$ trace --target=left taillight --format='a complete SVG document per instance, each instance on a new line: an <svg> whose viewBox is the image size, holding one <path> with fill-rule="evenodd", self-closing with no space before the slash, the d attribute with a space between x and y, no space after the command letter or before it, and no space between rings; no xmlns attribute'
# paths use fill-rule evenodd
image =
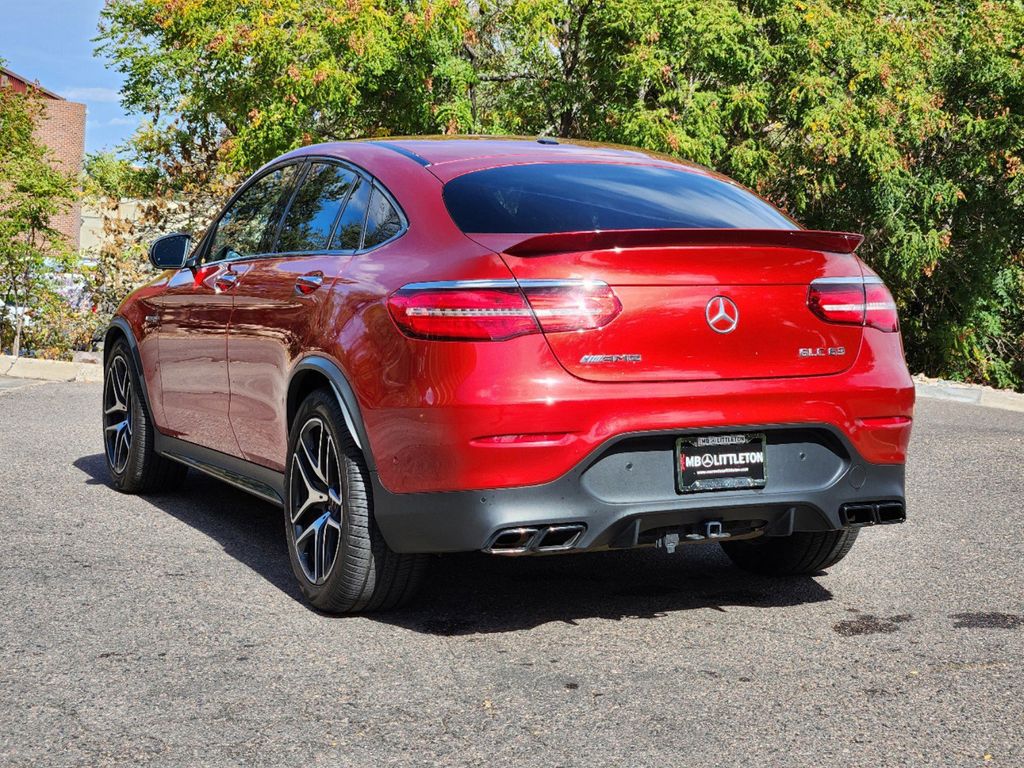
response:
<svg viewBox="0 0 1024 768"><path fill-rule="evenodd" d="M875 328L887 332L896 332L899 326L896 306L892 296L880 278L874 275L861 278L826 278L813 281L809 288L807 303L809 309L821 319L831 323L858 325Z"/></svg>
<svg viewBox="0 0 1024 768"><path fill-rule="evenodd" d="M393 293L388 300L389 311L398 326L406 335L416 338L439 340L498 341L533 333L578 331L599 328L611 322L621 311L621 304L610 287L603 282L578 280L500 280L496 281L466 281L410 284Z"/></svg>

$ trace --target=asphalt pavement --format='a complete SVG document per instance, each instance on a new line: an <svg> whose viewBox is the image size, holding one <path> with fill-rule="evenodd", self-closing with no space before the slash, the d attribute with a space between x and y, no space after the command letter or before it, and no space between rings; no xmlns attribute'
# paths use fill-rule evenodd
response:
<svg viewBox="0 0 1024 768"><path fill-rule="evenodd" d="M672 556L653 550L514 560L467 555L438 558L415 607L388 615L342 618L323 616L303 605L290 573L279 510L192 472L180 492L151 498L120 495L108 486L100 439L99 384L50 383L0 390L0 766L458 766L1024 766L1024 414L933 400L920 401L910 459L907 524L865 530L848 558L824 576L772 580L734 570L715 545L688 545Z"/></svg>

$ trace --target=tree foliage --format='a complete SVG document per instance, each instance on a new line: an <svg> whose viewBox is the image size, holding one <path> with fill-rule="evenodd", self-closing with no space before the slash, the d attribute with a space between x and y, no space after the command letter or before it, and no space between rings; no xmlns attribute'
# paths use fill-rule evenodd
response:
<svg viewBox="0 0 1024 768"><path fill-rule="evenodd" d="M1024 378L1024 3L1012 0L478 0L109 0L101 19L100 48L125 75L124 103L152 120L138 143L144 158L161 165L167 184L209 189L204 173L243 174L291 147L316 141L364 136L430 133L547 134L644 146L711 166L749 185L810 227L859 230L868 236L861 253L891 286L899 302L910 365L928 373L1022 387Z"/></svg>
<svg viewBox="0 0 1024 768"><path fill-rule="evenodd" d="M138 166L126 158L108 150L87 155L84 164L83 192L87 195L117 199L133 199L149 197L156 192L159 175L155 168Z"/></svg>
<svg viewBox="0 0 1024 768"><path fill-rule="evenodd" d="M174 231L200 231L216 210L232 179L211 172L211 168L186 165L173 153L150 153L152 165L139 166L114 153L100 152L86 158L83 188L90 207L100 218L99 243L85 252L84 289L97 315L97 325L107 322L126 295L134 288L155 275L147 256L149 243L162 234ZM135 138L134 146L137 154L147 151L153 135L152 131L142 131Z"/></svg>
<svg viewBox="0 0 1024 768"><path fill-rule="evenodd" d="M48 337L46 318L63 309L66 299L60 292L62 285L59 278L73 267L76 259L61 234L50 225L53 217L67 208L75 196L73 179L55 168L47 150L33 136L33 126L39 114L39 105L33 93L21 94L9 89L0 89L0 313L0 348L10 348L15 356L19 354L26 333L33 347L41 347L40 334Z"/></svg>

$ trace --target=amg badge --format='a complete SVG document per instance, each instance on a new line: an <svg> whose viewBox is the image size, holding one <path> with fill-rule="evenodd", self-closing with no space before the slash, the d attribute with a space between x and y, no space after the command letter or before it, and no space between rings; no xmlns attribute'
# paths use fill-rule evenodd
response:
<svg viewBox="0 0 1024 768"><path fill-rule="evenodd" d="M588 365L591 364L605 364L626 362L631 363L640 363L643 357L639 354L610 354L608 355L584 355L580 360L580 364Z"/></svg>

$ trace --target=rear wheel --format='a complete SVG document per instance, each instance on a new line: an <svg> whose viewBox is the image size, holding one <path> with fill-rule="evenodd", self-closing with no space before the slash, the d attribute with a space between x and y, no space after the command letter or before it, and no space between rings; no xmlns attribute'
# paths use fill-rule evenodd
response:
<svg viewBox="0 0 1024 768"><path fill-rule="evenodd" d="M857 528L836 531L818 532L797 532L785 537L762 537L755 539L721 543L722 548L735 565L746 570L766 575L802 575L811 574L827 569L841 560L850 552L859 532Z"/></svg>
<svg viewBox="0 0 1024 768"><path fill-rule="evenodd" d="M105 368L103 398L103 422L105 455L114 488L126 493L157 492L170 489L180 484L186 473L186 467L156 454L154 450L154 429L141 394L141 388L130 350L124 341L117 341L110 351Z"/></svg>
<svg viewBox="0 0 1024 768"><path fill-rule="evenodd" d="M371 486L365 460L348 433L340 407L330 394L322 390L312 393L300 406L290 433L286 475L285 524L292 568L305 596L314 607L332 613L385 610L400 606L412 597L423 575L425 556L391 552L373 518Z"/></svg>

